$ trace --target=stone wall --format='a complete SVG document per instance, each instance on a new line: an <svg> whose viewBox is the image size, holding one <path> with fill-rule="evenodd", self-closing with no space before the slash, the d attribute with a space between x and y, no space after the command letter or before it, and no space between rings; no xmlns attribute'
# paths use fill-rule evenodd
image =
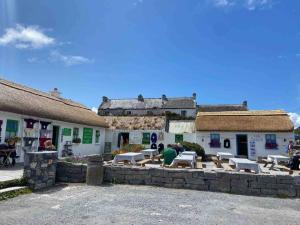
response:
<svg viewBox="0 0 300 225"><path fill-rule="evenodd" d="M56 168L57 158L57 152L51 151L45 151L43 152L33 152L27 153L25 154L24 167L24 176L28 183L28 185L31 189L36 190L44 188L53 186L55 183Z"/></svg>
<svg viewBox="0 0 300 225"><path fill-rule="evenodd" d="M83 183L86 181L86 177L87 165L85 164L79 163L75 163L60 161L57 163L56 176L56 181L62 182L79 183Z"/></svg>
<svg viewBox="0 0 300 225"><path fill-rule="evenodd" d="M182 188L207 191L222 192L237 194L265 196L290 197L300 197L300 176L282 175L249 174L243 173L218 171L220 172L199 170L193 169L178 169L156 168L143 168L124 166L111 166L105 165L104 176L104 181L114 183L119 183L139 185L151 185L170 188Z"/></svg>

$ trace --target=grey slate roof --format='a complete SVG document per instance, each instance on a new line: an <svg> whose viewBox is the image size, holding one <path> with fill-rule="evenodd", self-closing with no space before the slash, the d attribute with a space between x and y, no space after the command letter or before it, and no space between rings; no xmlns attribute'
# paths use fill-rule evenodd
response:
<svg viewBox="0 0 300 225"><path fill-rule="evenodd" d="M221 105L198 105L197 107L197 111L200 112L215 112L232 111L248 111L248 107L246 105L242 104L227 104L229 105L223 104L219 104Z"/></svg>
<svg viewBox="0 0 300 225"><path fill-rule="evenodd" d="M180 109L184 108L187 109L191 108L196 108L196 104L194 99L191 97L187 97L185 98L170 98L169 97L167 101L160 98L144 98L144 101L140 101L137 99L110 99L109 98L107 102L102 102L102 103L99 108L100 109L151 109L155 108L162 109Z"/></svg>

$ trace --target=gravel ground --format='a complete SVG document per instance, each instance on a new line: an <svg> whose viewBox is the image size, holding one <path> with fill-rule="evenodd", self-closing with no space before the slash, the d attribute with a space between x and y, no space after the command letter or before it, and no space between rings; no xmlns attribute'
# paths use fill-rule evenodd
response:
<svg viewBox="0 0 300 225"><path fill-rule="evenodd" d="M286 225L299 224L300 218L300 199L283 199L243 196L199 191L176 189L169 189L157 187L124 185L117 185L97 187L76 184L72 185L63 185L41 192L21 196L6 201L0 202L0 224L34 224L38 225L43 224L55 225L62 224L203 224L207 225L214 224L233 224L237 225L256 224L282 224Z"/></svg>

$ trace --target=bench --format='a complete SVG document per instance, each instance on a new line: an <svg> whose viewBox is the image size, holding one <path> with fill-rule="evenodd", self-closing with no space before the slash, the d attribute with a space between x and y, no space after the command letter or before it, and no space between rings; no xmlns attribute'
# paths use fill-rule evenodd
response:
<svg viewBox="0 0 300 225"><path fill-rule="evenodd" d="M216 164L217 168L222 168L221 162L223 162L216 157L217 156L212 156L211 158L214 163Z"/></svg>
<svg viewBox="0 0 300 225"><path fill-rule="evenodd" d="M223 163L221 164L225 171L233 171L234 170L230 165L226 163Z"/></svg>
<svg viewBox="0 0 300 225"><path fill-rule="evenodd" d="M203 169L203 166L201 161L197 161L196 164L196 168L199 169Z"/></svg>
<svg viewBox="0 0 300 225"><path fill-rule="evenodd" d="M154 156L153 159L158 159L159 162L161 162L161 159L163 155L161 154L157 154L159 155Z"/></svg>
<svg viewBox="0 0 300 225"><path fill-rule="evenodd" d="M150 159L145 159L140 161L139 162L138 160L137 165L144 167L145 165L146 164L150 162L152 162L152 160Z"/></svg>

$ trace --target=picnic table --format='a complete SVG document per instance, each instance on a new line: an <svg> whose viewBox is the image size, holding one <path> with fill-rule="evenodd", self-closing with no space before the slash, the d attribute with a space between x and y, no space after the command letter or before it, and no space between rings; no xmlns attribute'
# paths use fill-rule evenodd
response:
<svg viewBox="0 0 300 225"><path fill-rule="evenodd" d="M254 173L259 173L261 170L258 163L251 161L247 159L241 158L230 158L229 161L229 165L235 165L235 171L239 171L243 169L246 170L252 170L256 172Z"/></svg>
<svg viewBox="0 0 300 225"><path fill-rule="evenodd" d="M194 151L185 151L180 154L182 155L190 155L194 156L195 160L197 157L197 153Z"/></svg>
<svg viewBox="0 0 300 225"><path fill-rule="evenodd" d="M264 167L267 167L268 164L272 164L271 165L269 169L270 170L274 168L275 167L279 167L279 164L282 163L287 163L290 159L290 157L279 155L268 155L267 160L265 160L265 164Z"/></svg>
<svg viewBox="0 0 300 225"><path fill-rule="evenodd" d="M140 160L144 160L145 158L144 159L144 154L142 153L136 153L131 152L127 153L119 154L115 156L113 161L112 164L116 164L121 161L128 161L132 164L134 165Z"/></svg>
<svg viewBox="0 0 300 225"><path fill-rule="evenodd" d="M281 162L288 162L290 159L290 157L279 155L268 155L267 160L268 161L274 163L276 165L277 165Z"/></svg>
<svg viewBox="0 0 300 225"><path fill-rule="evenodd" d="M12 164L9 158L11 158L11 154L15 152L17 150L13 149L0 149L0 159L3 158L3 160L0 160L0 167L2 167L12 165Z"/></svg>
<svg viewBox="0 0 300 225"><path fill-rule="evenodd" d="M170 167L174 167L177 166L178 163L186 163L190 164L193 169L195 167L195 163L196 161L194 156L192 155L181 155L183 154L179 155L175 158L170 166Z"/></svg>
<svg viewBox="0 0 300 225"><path fill-rule="evenodd" d="M226 152L217 152L217 156L219 160L227 159L234 158L234 155L230 153Z"/></svg>
<svg viewBox="0 0 300 225"><path fill-rule="evenodd" d="M156 149L147 149L140 151L142 152L144 156L148 156L152 159L154 156L159 154L158 150Z"/></svg>

